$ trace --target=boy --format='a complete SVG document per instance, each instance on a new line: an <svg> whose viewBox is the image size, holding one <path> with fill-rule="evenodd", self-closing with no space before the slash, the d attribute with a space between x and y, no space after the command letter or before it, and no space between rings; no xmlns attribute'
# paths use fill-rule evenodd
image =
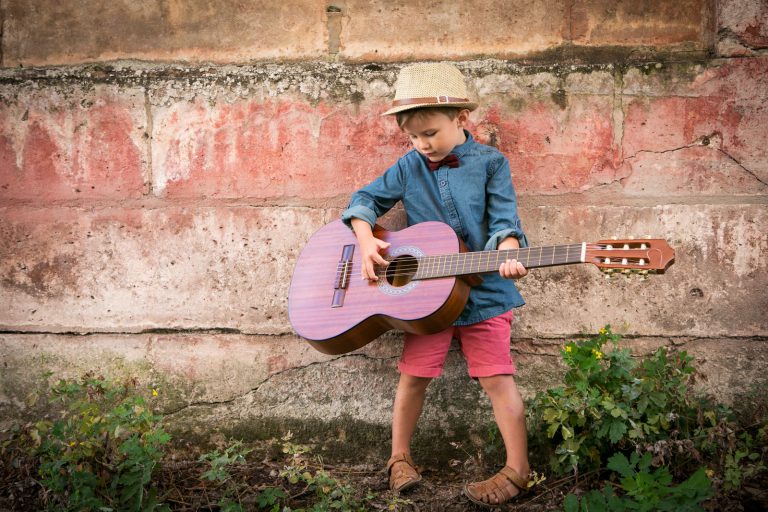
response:
<svg viewBox="0 0 768 512"><path fill-rule="evenodd" d="M477 143L464 127L477 104L468 100L463 75L456 67L441 62L408 66L399 73L393 106L382 115L395 115L401 129L409 138L414 147L380 177L354 194L341 218L355 231L362 257L362 278L376 281L375 267L388 265L382 254L390 245L372 236L372 225L399 201L403 202L409 226L420 222L439 221L449 224L472 251L516 248L528 245L516 212L516 199L506 158L497 149ZM426 389L431 379L439 376L453 337L458 338L472 378L477 378L490 399L506 451L506 466L490 479L465 486L464 492L471 501L488 507L508 501L526 489L528 481L527 439L523 403L514 381L515 368L509 353L510 326L513 318L511 309L525 304L512 280L525 276L528 271L516 260L508 260L499 267L499 274L486 275L482 284L472 288L466 307L454 325L442 332L430 335L406 334L401 358L398 364L400 377L393 407L392 438L392 455L387 464L390 488L398 492L412 487L422 480L410 456L410 442L423 406Z"/></svg>

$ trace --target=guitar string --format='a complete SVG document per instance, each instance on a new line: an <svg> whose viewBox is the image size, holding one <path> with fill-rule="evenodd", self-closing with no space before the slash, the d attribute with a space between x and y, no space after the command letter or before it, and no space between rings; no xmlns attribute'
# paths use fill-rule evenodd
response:
<svg viewBox="0 0 768 512"><path fill-rule="evenodd" d="M375 275L382 276L386 275L392 277L415 275L421 267L427 268L431 264L437 265L441 263L437 258L446 257L463 257L464 261L460 263L455 261L448 264L449 269L457 271L459 266L463 269L468 266L478 265L482 263L482 257L497 251L481 251L477 252L456 253L447 255L438 255L415 258L413 262L402 262L397 265L397 272L387 273L387 269L378 267ZM569 253L572 248L581 248L582 244L573 244L566 246L557 246L541 247L538 255L533 255L532 251L538 248L522 248L528 252L523 257L517 259L529 267L532 258L538 258L539 264L533 266L548 266L540 264L543 256L554 265L558 265L570 263L580 263L580 260L571 260ZM640 260L650 260L649 255L644 258L631 257L627 258L616 257L616 263L626 259L628 264L641 266ZM588 244L586 248L601 250L607 249L607 244ZM493 267L486 271L465 272L468 273L482 273L495 271L495 262ZM550 247L554 248L552 254L544 256L544 251ZM620 247L614 250L645 250L643 249L624 249ZM510 249L497 252L512 251L517 251L521 249ZM430 275L431 271L425 270L424 275ZM450 272L445 275L454 275L459 272ZM443 269L447 268L444 260ZM499 266L502 262L497 259ZM443 275L439 271L436 275ZM341 270L342 264L337 267ZM489 264L490 260L484 263Z"/></svg>
<svg viewBox="0 0 768 512"><path fill-rule="evenodd" d="M418 266L415 271L412 269L399 269L395 272L387 272L387 269L377 268L376 273L377 276L397 277L404 276L415 276L418 272ZM463 273L457 272L437 273L433 274L427 271L422 274L422 278L429 278L448 277L467 274L488 273L496 272L496 267L485 271L470 271ZM640 258L627 258L627 265L631 265L636 266L638 270L648 267L648 263L640 264ZM541 265L539 266L527 266L527 268L541 268L549 265ZM554 263L558 265L566 264L566 261ZM353 274L356 269L354 266L350 270ZM581 263L578 261L571 261L572 264ZM616 265L622 265L617 260ZM647 270L651 270L649 267Z"/></svg>
<svg viewBox="0 0 768 512"><path fill-rule="evenodd" d="M418 257L410 256L417 261L424 261L439 258L457 258L472 259L476 257L481 260L484 255L513 251L526 251L526 256L529 256L532 251L539 250L541 256L544 250L554 248L555 250L549 258L553 258L564 255L557 253L565 249L567 257L571 249L576 248L580 249L582 246L581 242L575 244L552 246L531 247L515 249L507 249L495 251L472 251L460 253L455 253L439 255L429 255ZM651 248L635 248L625 249L621 247L612 247L609 249L607 244L587 244L586 248L590 250L616 250L616 251L629 250L635 251L642 250L649 251ZM339 261L337 269L340 269L347 261ZM529 262L531 258L527 258Z"/></svg>
<svg viewBox="0 0 768 512"><path fill-rule="evenodd" d="M581 244L573 244L566 246L553 246L538 248L513 249L497 251L485 251L458 253L443 255L433 255L418 257L412 257L414 262L400 262L398 267L405 271L414 271L421 267L427 267L432 264L442 264L444 268L447 263L452 268L461 264L462 267L481 264L483 255L489 255L495 252L500 253L507 251L527 251L524 255L517 254L518 260L530 265L532 258L538 258L540 263L546 249L554 248L553 254L545 256L553 263L562 264L567 261L558 261L562 258L570 260L570 249L575 248L581 248ZM602 244L588 244L586 248L594 250L604 250L606 246ZM649 255L644 258L631 257L627 259L637 263L641 259L650 260ZM449 263L446 261L440 262L438 258L450 258L456 260ZM340 271L347 262L340 262L336 271ZM647 249L630 249L616 248L615 250L649 250ZM539 249L539 255L531 254L535 249ZM499 265L503 262L497 258ZM459 258L465 261L458 262ZM485 264L491 263L488 259ZM576 264L581 261L572 261Z"/></svg>
<svg viewBox="0 0 768 512"><path fill-rule="evenodd" d="M532 258L538 258L539 262L545 257L553 263L564 257L570 259L570 251L575 248L581 249L582 244L569 244L571 245L549 246L493 251L482 251L446 254L442 255L430 255L418 257L411 256L413 263L399 263L400 268L411 270L434 264L448 264L452 267L459 264L471 266L477 264L481 264L484 256L495 253L500 254L505 252L524 251L524 255L518 254L518 259L521 263L524 259L529 265ZM606 244L587 244L587 249L594 250L608 250ZM619 247L610 249L618 251L630 250L634 251L641 250L649 251L649 249L626 249ZM341 261L336 268L340 270L349 261ZM554 249L551 255L544 256L544 252L550 248ZM454 259L450 264L446 261L440 262L439 258ZM643 259L651 259L647 255L646 258L627 258L636 261ZM532 254L534 250L539 250L539 254ZM557 261L560 265L566 261ZM572 261L576 264L581 261ZM501 265L501 260L496 259ZM485 263L490 263L490 258Z"/></svg>

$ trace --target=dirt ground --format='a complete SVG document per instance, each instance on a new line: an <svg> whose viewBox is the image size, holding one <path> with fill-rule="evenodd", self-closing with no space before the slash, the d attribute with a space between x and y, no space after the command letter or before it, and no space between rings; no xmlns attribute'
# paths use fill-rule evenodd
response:
<svg viewBox="0 0 768 512"><path fill-rule="evenodd" d="M465 482L487 478L485 469L466 463L461 466L450 468L421 468L424 479L419 486L399 496L387 490L387 477L381 468L370 465L326 465L322 467L334 480L354 490L355 499L364 506L364 510L381 510L411 512L452 512L481 510L502 511L542 511L561 510L562 499L569 492L578 492L575 480L571 478L543 482L514 502L497 507L485 508L476 506L463 496L462 489ZM162 501L175 511L215 511L222 510L218 503L227 486L205 481L200 477L208 466L196 460L183 460L177 456L163 462L154 478ZM290 497L281 503L293 510L303 508L310 509L317 500L313 493L303 484L288 485L279 473L287 466L284 459L264 460L231 467L232 483L238 490L231 494L246 510L259 510L257 499L262 490L268 487L282 487ZM37 480L33 467L22 464L14 468L4 463L0 483L0 511L14 511L41 510L46 508L47 498ZM747 512L768 510L768 477L745 486L741 494L705 504L706 510L722 512L737 511ZM320 467L316 465L306 468L315 473Z"/></svg>

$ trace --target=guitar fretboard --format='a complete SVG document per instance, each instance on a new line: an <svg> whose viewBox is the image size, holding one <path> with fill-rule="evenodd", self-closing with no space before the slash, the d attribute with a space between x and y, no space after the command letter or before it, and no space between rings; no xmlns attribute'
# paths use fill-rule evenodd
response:
<svg viewBox="0 0 768 512"><path fill-rule="evenodd" d="M508 259L515 259L522 263L526 268L533 268L573 264L584 262L585 243L492 251L480 251L431 256L418 257L418 269L412 279L429 279L453 276L488 273L497 271L502 263Z"/></svg>

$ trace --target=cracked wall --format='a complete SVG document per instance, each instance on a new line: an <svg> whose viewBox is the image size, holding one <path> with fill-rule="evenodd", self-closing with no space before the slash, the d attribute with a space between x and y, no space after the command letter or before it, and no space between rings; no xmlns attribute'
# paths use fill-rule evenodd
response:
<svg viewBox="0 0 768 512"><path fill-rule="evenodd" d="M295 2L211 18L203 2L159 2L155 8L89 1L101 28L82 14L82 3L61 2L55 11L38 2L0 1L2 64L0 82L0 408L3 426L38 413L31 401L44 369L72 377L93 369L113 375L134 375L161 392L162 405L180 436L205 441L218 434L268 438L290 429L319 444L327 458L363 452L374 458L384 454L400 339L397 332L341 358L320 355L292 334L285 310L293 262L312 231L338 216L352 191L375 177L408 147L393 122L378 115L388 107L399 66L408 61L448 57L462 68L481 107L470 117L473 134L509 156L525 229L536 246L628 235L665 237L678 253L668 274L644 281L605 281L593 266L538 269L519 284L528 304L518 312L511 343L525 395L559 377L558 349L564 338L611 323L638 355L662 346L686 349L698 359L701 384L728 402L764 380L768 363L768 308L766 263L768 215L768 63L765 3L741 1L640 3L634 8L615 2L539 2L526 14L501 12L504 2L487 1L466 19L455 12L463 3L437 13L416 2ZM449 441L481 442L489 416L479 387L469 381L454 347L444 377L434 384L419 437L422 449L450 457ZM417 15L428 25L455 29L428 40L391 37L392 31ZM285 30L253 32L268 19L282 19ZM383 222L392 229L403 225L403 211L394 210ZM98 36L121 19L121 28L107 38Z"/></svg>

